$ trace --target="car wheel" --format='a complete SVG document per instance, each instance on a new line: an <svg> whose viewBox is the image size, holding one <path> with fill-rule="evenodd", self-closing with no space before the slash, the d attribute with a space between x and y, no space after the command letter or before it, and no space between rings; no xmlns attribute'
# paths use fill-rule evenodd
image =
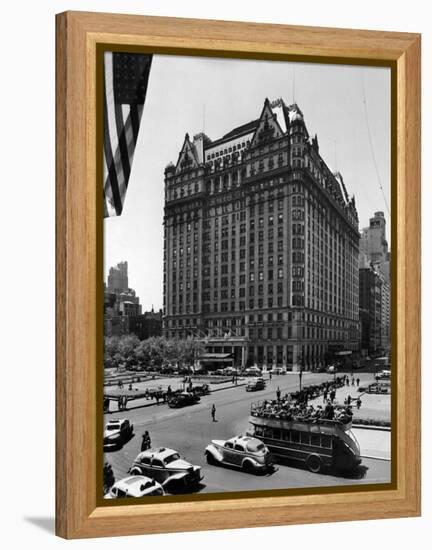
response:
<svg viewBox="0 0 432 550"><path fill-rule="evenodd" d="M321 471L322 467L322 463L321 458L317 455L309 455L307 459L306 464L309 470L310 471L314 473L318 473Z"/></svg>
<svg viewBox="0 0 432 550"><path fill-rule="evenodd" d="M217 462L212 453L208 452L206 452L206 459L208 464L211 465L215 465Z"/></svg>
<svg viewBox="0 0 432 550"><path fill-rule="evenodd" d="M252 464L249 460L245 460L243 464L243 470L248 473L254 473L255 471L255 470Z"/></svg>

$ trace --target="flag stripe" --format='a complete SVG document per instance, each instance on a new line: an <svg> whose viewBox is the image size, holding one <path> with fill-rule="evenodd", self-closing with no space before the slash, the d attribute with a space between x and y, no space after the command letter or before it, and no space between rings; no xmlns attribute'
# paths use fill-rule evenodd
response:
<svg viewBox="0 0 432 550"><path fill-rule="evenodd" d="M108 169L108 173L105 184L105 194L107 197L107 188L109 188L108 196L110 196L112 203L111 207L114 207L116 214L120 208L121 213L121 199L119 189L117 174L111 147L110 132L107 124L104 132L105 138L105 152L106 162ZM108 110L106 102L105 104L105 111L106 115L105 120L107 120L107 112Z"/></svg>
<svg viewBox="0 0 432 550"><path fill-rule="evenodd" d="M130 168L128 152L125 135L125 125L123 119L123 114L122 105L115 104L115 117L118 139L118 149L123 168L124 178L125 182L127 182L129 178L130 174Z"/></svg>
<svg viewBox="0 0 432 550"><path fill-rule="evenodd" d="M121 214L125 198L141 120L152 59L152 55L105 52L104 57L105 95L104 104L104 192L105 205L104 212L105 217Z"/></svg>

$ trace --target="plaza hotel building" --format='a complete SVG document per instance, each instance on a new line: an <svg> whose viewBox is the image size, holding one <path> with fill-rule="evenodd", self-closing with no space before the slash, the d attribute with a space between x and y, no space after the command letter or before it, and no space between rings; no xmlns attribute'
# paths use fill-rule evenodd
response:
<svg viewBox="0 0 432 550"><path fill-rule="evenodd" d="M357 350L359 346L359 243L358 218L354 198L349 196L341 175L331 171L320 155L318 139L309 135L301 109L295 104L287 106L282 99L271 102L266 98L259 118L236 128L214 141L201 132L192 139L186 134L176 165L170 163L165 170L163 314L163 334L168 337L197 338L204 342L208 353L218 357L231 352L237 365L279 365L293 370L314 368L327 363L334 354Z"/></svg>

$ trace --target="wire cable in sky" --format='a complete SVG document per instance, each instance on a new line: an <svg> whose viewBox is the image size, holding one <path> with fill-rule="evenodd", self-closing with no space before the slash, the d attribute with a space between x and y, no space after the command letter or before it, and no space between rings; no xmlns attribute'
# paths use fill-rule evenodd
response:
<svg viewBox="0 0 432 550"><path fill-rule="evenodd" d="M391 215L387 200L384 192L380 175L377 162L373 145L371 132L370 128L368 112L366 96L364 76L364 71L361 72L362 84L363 102L364 106L366 123L367 130L369 143L374 165L376 173L379 186L381 190L384 201L389 217L391 219Z"/></svg>

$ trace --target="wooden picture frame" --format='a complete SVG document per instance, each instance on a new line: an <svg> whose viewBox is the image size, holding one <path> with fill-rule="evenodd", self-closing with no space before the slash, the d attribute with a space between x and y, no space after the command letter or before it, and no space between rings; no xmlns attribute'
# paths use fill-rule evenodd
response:
<svg viewBox="0 0 432 550"><path fill-rule="evenodd" d="M416 34L321 28L78 12L68 12L57 15L56 230L56 338L57 342L56 361L56 532L61 537L72 538L232 528L412 516L420 515L420 131L420 36ZM396 370L395 414L397 418L395 443L393 447L395 475L391 488L326 492L318 489L288 496L257 496L253 498L233 498L227 493L221 498L211 500L125 505L99 506L97 499L97 409L101 411L96 372L103 359L98 339L102 334L101 301L101 262L97 247L100 223L97 151L97 52L100 44L147 48L151 51L233 57L302 60L345 61L351 64L384 63L392 68L395 111L392 163L395 197L392 204L397 222L392 224L393 249L398 253L394 271L397 282L392 298L392 333L398 343L392 355Z"/></svg>

